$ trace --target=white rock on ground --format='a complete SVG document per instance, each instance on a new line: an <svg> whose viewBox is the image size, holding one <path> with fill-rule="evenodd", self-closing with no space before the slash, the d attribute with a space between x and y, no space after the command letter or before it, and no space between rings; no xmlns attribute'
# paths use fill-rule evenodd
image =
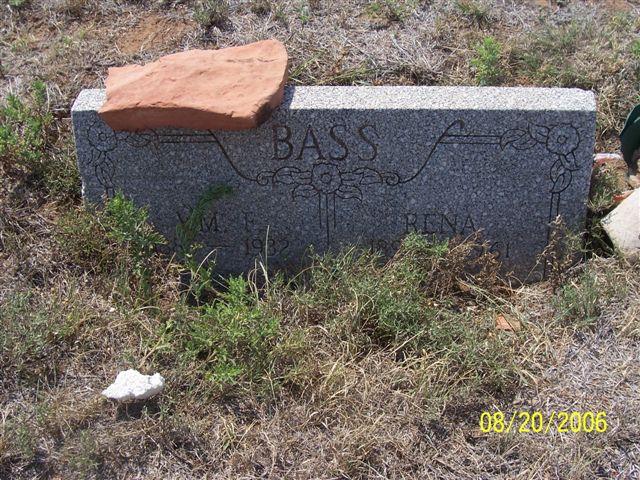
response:
<svg viewBox="0 0 640 480"><path fill-rule="evenodd" d="M606 232L614 245L622 254L626 258L633 262L640 260L640 189L636 189L632 194L623 201L608 215L602 220L602 224Z"/></svg>
<svg viewBox="0 0 640 480"><path fill-rule="evenodd" d="M110 399L121 401L141 400L149 398L161 392L164 387L164 378L158 373L151 376L142 374L133 368L128 370L119 372L114 383L112 383L109 387L102 391L102 395Z"/></svg>

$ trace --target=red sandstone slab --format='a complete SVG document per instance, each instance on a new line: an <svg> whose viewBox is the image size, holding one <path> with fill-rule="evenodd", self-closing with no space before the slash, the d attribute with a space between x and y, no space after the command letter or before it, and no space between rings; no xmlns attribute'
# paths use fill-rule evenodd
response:
<svg viewBox="0 0 640 480"><path fill-rule="evenodd" d="M169 55L146 65L129 65L122 67L110 68L106 82L107 100L99 111L100 116L114 130L136 131L162 127L186 128L200 130L241 130L255 128L265 121L282 100L286 77L288 56L284 45L276 40L266 40L242 46L213 50L192 50Z"/></svg>

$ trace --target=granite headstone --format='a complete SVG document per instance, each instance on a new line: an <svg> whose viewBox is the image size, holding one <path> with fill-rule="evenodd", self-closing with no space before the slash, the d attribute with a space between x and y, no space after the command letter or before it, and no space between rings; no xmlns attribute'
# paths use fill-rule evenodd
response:
<svg viewBox="0 0 640 480"><path fill-rule="evenodd" d="M204 216L197 240L214 256L220 273L242 272L254 268L256 259L266 260L269 267L279 268L302 264L310 246L319 253L348 244L363 244L391 255L407 232L417 231L440 238L481 233L506 268L527 281L541 276L537 257L548 243L550 224L559 214L572 230L584 228L595 135L595 101L592 92L574 89L443 87L287 87L282 104L261 127L240 132L163 129L133 133L112 131L97 114L106 97L103 90L83 90L73 106L72 116L84 197L88 202L98 202L120 190L139 206L148 206L151 223L176 247L176 226L185 221L200 198L216 184L231 187L232 194L215 202Z"/></svg>

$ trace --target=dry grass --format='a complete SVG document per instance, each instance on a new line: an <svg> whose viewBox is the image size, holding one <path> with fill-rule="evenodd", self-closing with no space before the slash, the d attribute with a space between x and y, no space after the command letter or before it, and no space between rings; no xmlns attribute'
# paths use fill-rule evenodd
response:
<svg viewBox="0 0 640 480"><path fill-rule="evenodd" d="M33 290L28 310L9 300L30 330L21 337L34 343L13 346L24 349L22 354L4 358L3 372L17 372L2 380L6 392L15 392L3 399L4 412L2 469L13 478L58 473L67 478L132 476L185 478L212 475L217 478L246 477L345 478L411 477L470 478L479 476L589 478L597 471L632 479L638 464L638 408L637 389L639 322L637 296L629 294L640 287L638 272L613 259L602 259L583 267L589 273L576 272L566 286L577 290L556 295L558 305L550 305L543 285L522 288L506 298L490 295L485 302L468 304L474 322L484 322L484 327L469 327L473 333L499 345L503 356L496 365L513 371L508 392L477 383L474 370L460 369L455 358L434 350L411 351L399 357L403 345L362 348L362 343L333 331L330 324L318 320L294 292L270 300L273 307L287 310L288 334L303 326L304 341L296 350L298 363L287 379L268 373L262 384L246 385L221 394L192 363L183 363L176 351L166 348L167 316L177 321L193 315L167 291L163 316L152 309L111 304L103 291L96 292L86 276L65 279L51 289ZM477 427L479 412L498 408L508 412L519 410L605 410L611 427L606 434L483 435ZM117 370L129 367L162 372L168 377L167 389L157 402L119 408L100 398L97 391L110 381ZM597 318L588 325L576 323L560 304L575 306L588 299L595 288ZM498 310L521 322L521 332L496 332L490 327ZM14 332L18 318L3 308L5 331Z"/></svg>
<svg viewBox="0 0 640 480"><path fill-rule="evenodd" d="M473 66L478 44L490 35L502 46L498 64L500 85L541 85L574 86L595 90L599 102L598 137L600 148L613 149L625 115L638 100L637 74L640 62L633 43L639 28L638 7L624 0L603 8L598 2L570 1L559 7L541 7L538 2L488 2L484 0L423 2L415 0L316 2L285 2L274 0L243 2L197 2L193 5L167 1L160 8L135 2L58 1L39 2L3 12L2 79L4 89L21 89L36 75L60 88L54 100L62 115L82 87L101 87L108 66L148 61L167 53L186 48L211 48L240 44L269 37L277 37L286 43L291 59L291 82L306 84L477 84L478 68ZM199 20L202 9L214 13L211 22Z"/></svg>
<svg viewBox="0 0 640 480"><path fill-rule="evenodd" d="M200 304L183 292L184 267L147 251L148 233L140 231L135 244L119 241L117 220L81 210L69 128L69 106L80 89L101 86L108 66L147 61L180 49L225 46L273 36L285 41L291 57L291 81L300 84L475 84L485 79L504 85L562 85L593 89L598 96L598 146L611 150L628 108L637 101L640 63L637 53L638 7L629 2L529 2L370 0L336 2L261 0L225 3L222 18L197 15L216 2L60 1L14 3L0 12L0 91L26 98L35 78L46 81L45 111L52 120L36 156L18 166L15 154L1 158L0 187L0 478L595 478L634 478L640 476L640 377L640 271L614 256L598 258L606 249L597 235L597 221L611 206L612 184L594 188L588 259L578 264L560 248L552 281L514 289L500 281L490 258L480 259L476 269L465 269L468 244L428 245L416 239L389 262L352 251L320 260L296 279L250 277L235 296L206 284ZM519 410L604 410L611 426L604 434L483 434L477 426L481 411L499 409L509 413ZM167 390L155 401L120 408L98 395L123 367L166 376ZM498 314L521 326L516 332L495 329ZM220 326L237 328L238 337L221 335ZM233 364L219 361L224 351L232 352ZM485 48L489 36L499 48Z"/></svg>

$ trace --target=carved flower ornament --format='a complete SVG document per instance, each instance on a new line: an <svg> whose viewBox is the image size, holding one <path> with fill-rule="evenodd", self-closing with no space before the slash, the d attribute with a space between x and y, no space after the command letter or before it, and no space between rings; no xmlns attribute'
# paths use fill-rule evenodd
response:
<svg viewBox="0 0 640 480"><path fill-rule="evenodd" d="M363 168L348 172L341 171L336 165L329 163L319 163L312 166L310 171L302 171L293 167L284 167L275 172L273 176L274 183L287 184L295 184L292 194L292 198L309 198L319 195L326 195L335 194L338 198L362 200L362 192L358 185L367 185L382 182L382 176L377 172L371 169Z"/></svg>
<svg viewBox="0 0 640 480"><path fill-rule="evenodd" d="M546 136L547 137L546 146L550 152L560 155L567 155L572 153L579 146L579 135L576 129L570 125L560 125L550 128Z"/></svg>
<svg viewBox="0 0 640 480"><path fill-rule="evenodd" d="M117 161L117 156L114 151L122 140L131 146L141 148L149 145L156 146L158 142L158 134L154 131L150 131L138 132L134 134L127 132L115 132L99 119L96 119L89 127L87 131L87 140L93 149L89 163L93 168L97 179L99 183L104 189L108 196L112 196L115 190L114 179Z"/></svg>
<svg viewBox="0 0 640 480"><path fill-rule="evenodd" d="M90 145L100 153L105 154L116 149L119 141L124 141L131 146L141 148L158 142L158 135L154 130L149 130L132 134L128 132L116 132L111 129L100 121L94 121L90 126L87 133L87 138Z"/></svg>
<svg viewBox="0 0 640 480"><path fill-rule="evenodd" d="M318 191L324 193L334 193L339 191L343 183L339 169L333 164L324 163L315 165L314 166L311 173L311 185Z"/></svg>
<svg viewBox="0 0 640 480"><path fill-rule="evenodd" d="M113 150L117 147L118 140L114 131L101 125L100 122L95 122L88 128L87 138L91 146L97 150L103 153L109 152Z"/></svg>
<svg viewBox="0 0 640 480"><path fill-rule="evenodd" d="M577 129L569 124L562 124L551 127L530 125L528 129L513 129L505 132L501 138L500 143L502 150L509 146L519 150L526 150L538 144L544 145L547 150L558 157L552 166L550 172L550 178L553 184L551 189L551 193L560 193L568 187L572 180L572 172L579 169L580 165L574 153L580 142L580 137Z"/></svg>

